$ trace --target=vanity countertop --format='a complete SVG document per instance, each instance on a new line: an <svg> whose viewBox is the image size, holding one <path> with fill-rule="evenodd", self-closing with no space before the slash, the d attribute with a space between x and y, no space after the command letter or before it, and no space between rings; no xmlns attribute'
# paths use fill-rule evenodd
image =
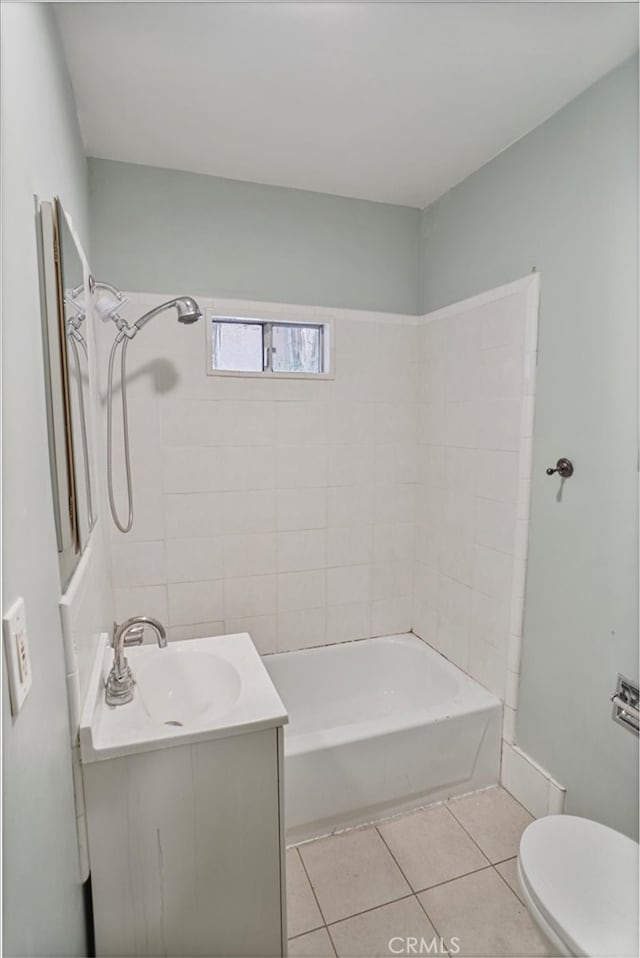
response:
<svg viewBox="0 0 640 958"><path fill-rule="evenodd" d="M170 643L163 649L154 644L126 648L126 656L135 680L133 700L125 705L108 706L105 701L104 683L113 662L113 651L104 635L98 647L80 722L80 753L83 764L282 726L288 722L287 711L248 633L240 633Z"/></svg>

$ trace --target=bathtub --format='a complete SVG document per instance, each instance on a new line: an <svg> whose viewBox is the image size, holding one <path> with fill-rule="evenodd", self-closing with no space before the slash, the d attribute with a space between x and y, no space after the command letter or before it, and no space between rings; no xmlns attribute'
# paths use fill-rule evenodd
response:
<svg viewBox="0 0 640 958"><path fill-rule="evenodd" d="M264 656L263 661L289 713L289 724L285 729L285 813L287 842L295 843L352 825L378 820L405 810L498 783L501 742L501 702L413 634L382 637L306 650Z"/></svg>

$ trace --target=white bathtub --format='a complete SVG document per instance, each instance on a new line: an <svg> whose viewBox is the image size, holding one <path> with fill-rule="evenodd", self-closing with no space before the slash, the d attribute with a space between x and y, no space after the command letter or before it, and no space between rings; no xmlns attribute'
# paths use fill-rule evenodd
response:
<svg viewBox="0 0 640 958"><path fill-rule="evenodd" d="M285 728L285 807L287 842L297 842L355 824L376 820L417 806L498 783L501 741L501 702L418 638L410 634L375 638L307 650L264 656L264 662L288 710L291 723Z"/></svg>

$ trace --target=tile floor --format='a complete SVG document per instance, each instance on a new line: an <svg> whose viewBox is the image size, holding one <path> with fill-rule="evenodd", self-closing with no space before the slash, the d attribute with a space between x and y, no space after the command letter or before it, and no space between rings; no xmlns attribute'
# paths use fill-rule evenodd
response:
<svg viewBox="0 0 640 958"><path fill-rule="evenodd" d="M383 822L290 848L287 853L289 946L290 958L324 958L328 956L370 958L400 954L417 954L421 938L429 945L434 937L438 944L421 954L449 954L492 958L549 955L548 951L519 896L515 858L521 833L532 819L528 812L499 786ZM408 936L418 940L418 946L406 942Z"/></svg>

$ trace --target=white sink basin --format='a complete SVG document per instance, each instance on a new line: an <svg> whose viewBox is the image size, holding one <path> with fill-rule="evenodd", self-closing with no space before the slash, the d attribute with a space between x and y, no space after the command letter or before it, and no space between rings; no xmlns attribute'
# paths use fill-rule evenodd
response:
<svg viewBox="0 0 640 958"><path fill-rule="evenodd" d="M179 727L192 725L224 715L233 707L239 698L241 687L240 677L236 668L227 661L212 653L181 647L180 642L147 656L135 671L135 694L139 695L150 717L159 723Z"/></svg>
<svg viewBox="0 0 640 958"><path fill-rule="evenodd" d="M113 651L103 635L97 652L80 722L80 753L83 764L170 747L285 725L288 720L287 712L248 633L172 642L165 649L150 644L126 649L126 656L135 681L133 701L113 707L106 704L104 683L113 662Z"/></svg>

